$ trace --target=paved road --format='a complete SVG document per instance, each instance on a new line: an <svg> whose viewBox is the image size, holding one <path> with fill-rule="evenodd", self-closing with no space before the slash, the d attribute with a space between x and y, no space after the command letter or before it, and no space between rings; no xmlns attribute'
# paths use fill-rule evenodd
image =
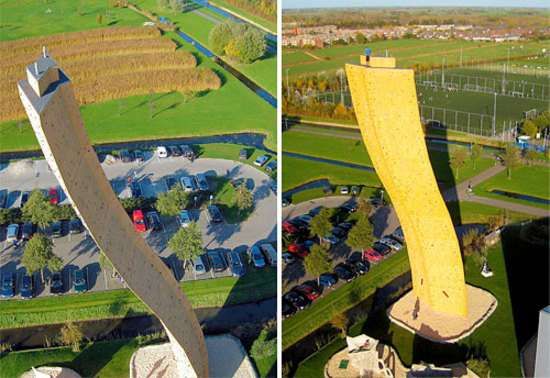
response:
<svg viewBox="0 0 550 378"><path fill-rule="evenodd" d="M227 160L203 158L191 162L183 158L174 157L159 159L149 153L145 162L102 164L108 179L113 183L113 187L120 197L130 196L130 191L127 186L127 178L132 177L140 186L145 196L156 196L167 189L165 179L168 175L178 178L184 175L192 175L205 172L208 176L223 176L233 179L245 179L254 196L255 210L249 218L240 224L231 224L225 223L213 226L208 222L205 211L192 210L192 214L202 228L204 245L207 250L220 250L225 251L237 247L244 248L259 242L276 242L276 196L271 188L272 180L264 173L249 165ZM100 290L121 287L121 282L105 275L100 271L98 261L98 249L91 238L82 233L54 239L55 251L67 265L64 273L70 278L70 271L79 268L86 268L94 290ZM44 160L25 161L10 164L0 171L0 181L3 187L11 192L30 190L37 188L47 189L58 184ZM168 240L179 227L174 217L162 217L163 231L143 234L148 242L174 271L178 279L210 278L213 274L209 273L197 278L190 269L184 272L181 265L167 246ZM0 231L0 275L9 272L22 272L21 260L24 245L14 248L5 242L5 228ZM68 203L67 198L61 198L61 203Z"/></svg>

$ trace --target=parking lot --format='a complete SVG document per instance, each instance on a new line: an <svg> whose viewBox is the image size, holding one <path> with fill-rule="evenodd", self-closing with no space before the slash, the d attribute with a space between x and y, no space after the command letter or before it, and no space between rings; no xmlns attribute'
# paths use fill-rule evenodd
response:
<svg viewBox="0 0 550 378"><path fill-rule="evenodd" d="M123 163L119 160L108 163L104 161L102 166L118 197L124 198L132 196L130 185L138 186L143 197L155 197L168 189L166 179L173 176L178 181L183 176L204 173L212 184L214 177L224 177L230 179L243 179L254 196L254 212L242 223L232 224L226 222L210 224L205 209L190 208L191 218L198 223L202 231L205 251L220 251L224 253L236 248L240 251L245 251L254 244L276 241L276 196L273 190L273 182L266 174L249 165L229 160L202 158L192 161L179 157L158 158L151 153L146 153L144 161ZM101 271L99 264L99 252L91 237L85 232L69 235L66 222L61 237L54 238L54 253L63 259L65 266L63 273L66 292L71 288L72 271L83 268L86 273L90 290L103 290L124 287L122 280ZM0 167L0 189L8 192L7 207L20 207L21 193L38 188L46 190L59 185L44 160L23 160ZM180 227L175 217L161 217L161 231L147 231L143 235L151 246L172 270L177 280L205 279L231 275L230 269L215 273L211 270L198 276L190 265L186 270L167 245L171 237ZM0 275L16 272L18 280L24 275L24 268L20 265L24 247L24 242L20 241L18 247L6 242L6 227L0 227ZM70 203L64 194L60 194L59 204ZM48 290L38 290L38 294L45 295Z"/></svg>

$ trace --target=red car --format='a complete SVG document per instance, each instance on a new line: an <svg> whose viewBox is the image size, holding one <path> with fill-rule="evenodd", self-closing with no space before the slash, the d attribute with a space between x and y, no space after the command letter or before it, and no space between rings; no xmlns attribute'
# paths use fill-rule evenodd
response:
<svg viewBox="0 0 550 378"><path fill-rule="evenodd" d="M288 221L284 221L282 224L282 228L283 232L287 233L291 235L299 233L299 228L295 226L295 225Z"/></svg>
<svg viewBox="0 0 550 378"><path fill-rule="evenodd" d="M48 194L49 202L54 205L57 205L59 201L59 198L57 188L53 187L51 189L50 187Z"/></svg>
<svg viewBox="0 0 550 378"><path fill-rule="evenodd" d="M138 209L133 211L132 218L134 226L134 229L138 232L144 232L148 229L145 222L145 218L143 213L142 210Z"/></svg>
<svg viewBox="0 0 550 378"><path fill-rule="evenodd" d="M302 284L294 288L293 290L306 297L308 300L313 301L317 299L320 295L320 294L315 288L311 286L306 284Z"/></svg>
<svg viewBox="0 0 550 378"><path fill-rule="evenodd" d="M363 251L363 260L367 260L370 262L377 262L382 260L383 258L383 256L372 248L369 248Z"/></svg>
<svg viewBox="0 0 550 378"><path fill-rule="evenodd" d="M309 253L309 251L307 247L302 244L293 243L288 246L288 252L292 254L302 258L306 257Z"/></svg>

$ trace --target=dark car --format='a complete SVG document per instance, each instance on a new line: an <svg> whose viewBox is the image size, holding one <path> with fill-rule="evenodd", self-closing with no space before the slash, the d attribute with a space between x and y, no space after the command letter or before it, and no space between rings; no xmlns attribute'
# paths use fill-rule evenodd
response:
<svg viewBox="0 0 550 378"><path fill-rule="evenodd" d="M63 234L63 225L61 221L57 221L52 224L52 236L55 238L61 237Z"/></svg>
<svg viewBox="0 0 550 378"><path fill-rule="evenodd" d="M180 149L183 156L191 161L195 159L195 153L191 145L179 145L179 149Z"/></svg>
<svg viewBox="0 0 550 378"><path fill-rule="evenodd" d="M305 308L310 303L308 299L301 294L295 291L290 291L283 296L283 300L286 301L296 308L296 310L301 310Z"/></svg>
<svg viewBox="0 0 550 378"><path fill-rule="evenodd" d="M391 235L391 237L398 241L402 244L405 242L405 239L403 231L400 225Z"/></svg>
<svg viewBox="0 0 550 378"><path fill-rule="evenodd" d="M239 158L240 160L244 160L248 159L248 150L244 148L240 150L239 154Z"/></svg>
<svg viewBox="0 0 550 378"><path fill-rule="evenodd" d="M291 203L291 202L290 198L286 197L283 197L282 200L282 207L286 207L290 205Z"/></svg>
<svg viewBox="0 0 550 378"><path fill-rule="evenodd" d="M131 153L127 150L121 150L120 153L120 157L122 162L127 163L131 162L133 160L132 157Z"/></svg>
<svg viewBox="0 0 550 378"><path fill-rule="evenodd" d="M146 213L146 217L149 228L153 231L158 231L162 230L162 227L159 214L155 211L150 211Z"/></svg>
<svg viewBox="0 0 550 378"><path fill-rule="evenodd" d="M21 196L21 205L19 206L23 207L30 197L30 191L24 191Z"/></svg>
<svg viewBox="0 0 550 378"><path fill-rule="evenodd" d="M282 314L284 318L288 317L292 315L297 311L295 307L290 303L286 300L282 300Z"/></svg>
<svg viewBox="0 0 550 378"><path fill-rule="evenodd" d="M15 273L7 273L2 276L2 280L0 290L0 297L5 298L10 298L15 296Z"/></svg>
<svg viewBox="0 0 550 378"><path fill-rule="evenodd" d="M357 186L352 186L351 189L351 193L354 197L355 196L359 195L360 191L361 191L359 187Z"/></svg>
<svg viewBox="0 0 550 378"><path fill-rule="evenodd" d="M73 288L76 293L81 293L87 291L88 289L87 281L85 271L81 269L74 271L74 273Z"/></svg>
<svg viewBox="0 0 550 378"><path fill-rule="evenodd" d="M356 205L352 203L348 203L341 207L341 209L349 213L353 213L358 210Z"/></svg>
<svg viewBox="0 0 550 378"><path fill-rule="evenodd" d="M265 168L268 172L272 172L276 171L277 167L277 163L276 160L273 160L266 164Z"/></svg>
<svg viewBox="0 0 550 378"><path fill-rule="evenodd" d="M319 276L319 285L324 288L328 288L332 287L337 283L338 279L337 275L330 273L324 273Z"/></svg>
<svg viewBox="0 0 550 378"><path fill-rule="evenodd" d="M212 223L219 223L223 222L223 218L221 212L217 206L215 205L209 205L207 208L209 218Z"/></svg>
<svg viewBox="0 0 550 378"><path fill-rule="evenodd" d="M72 234L77 234L82 232L84 227L80 219L76 218L74 219L72 219L69 224L69 233Z"/></svg>
<svg viewBox="0 0 550 378"><path fill-rule="evenodd" d="M7 190L0 190L0 208L5 208L6 206L8 195L8 194Z"/></svg>
<svg viewBox="0 0 550 378"><path fill-rule="evenodd" d="M391 248L388 246L384 244L379 242L375 242L372 247L372 249L379 253L380 255L384 256L388 255L391 251Z"/></svg>
<svg viewBox="0 0 550 378"><path fill-rule="evenodd" d="M22 225L22 239L25 240L30 240L34 233L34 226L31 222L27 222Z"/></svg>
<svg viewBox="0 0 550 378"><path fill-rule="evenodd" d="M355 252L347 259L347 264L353 268L355 272L356 273L362 275L368 272L369 271L369 267L368 263L364 262L363 259L362 254L359 252Z"/></svg>
<svg viewBox="0 0 550 378"><path fill-rule="evenodd" d="M144 155L142 151L140 150L135 150L134 153L135 160L139 162L143 162L144 160Z"/></svg>
<svg viewBox="0 0 550 378"><path fill-rule="evenodd" d="M311 284L304 283L293 288L292 290L297 292L305 297L310 301L312 302L317 299L320 295L320 294L316 286Z"/></svg>
<svg viewBox="0 0 550 378"><path fill-rule="evenodd" d="M209 251L207 254L211 266L214 272L221 272L227 269L227 266L225 260L221 254L217 251Z"/></svg>
<svg viewBox="0 0 550 378"><path fill-rule="evenodd" d="M168 176L166 179L166 185L168 190L171 190L178 182L178 181L175 177L171 176Z"/></svg>
<svg viewBox="0 0 550 378"><path fill-rule="evenodd" d="M172 156L177 157L182 156L182 152L181 151L177 146L168 146L168 149L171 155Z"/></svg>
<svg viewBox="0 0 550 378"><path fill-rule="evenodd" d="M32 276L28 275L24 275L22 278L20 289L20 294L23 299L29 299L33 297L34 295L34 284Z"/></svg>
<svg viewBox="0 0 550 378"><path fill-rule="evenodd" d="M227 254L228 266L229 264L229 266L233 276L240 277L244 276L246 273L246 269L244 264L240 255L237 251L232 251Z"/></svg>
<svg viewBox="0 0 550 378"><path fill-rule="evenodd" d="M132 183L131 181L130 188L132 197L136 198L142 196L142 191L140 186L138 182L134 181Z"/></svg>
<svg viewBox="0 0 550 378"><path fill-rule="evenodd" d="M334 272L338 277L338 278L348 282L352 281L355 277L356 275L354 272L353 268L346 264L342 263L340 263L334 268Z"/></svg>
<svg viewBox="0 0 550 378"><path fill-rule="evenodd" d="M54 272L51 277L50 282L50 293L53 294L59 294L63 292L63 286L64 288L63 279L61 272Z"/></svg>

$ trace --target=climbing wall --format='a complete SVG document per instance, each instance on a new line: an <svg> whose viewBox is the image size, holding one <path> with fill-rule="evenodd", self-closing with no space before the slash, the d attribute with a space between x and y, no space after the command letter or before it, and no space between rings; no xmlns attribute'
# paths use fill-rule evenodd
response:
<svg viewBox="0 0 550 378"><path fill-rule="evenodd" d="M394 64L381 64L378 68L376 62L370 62L370 66L346 64L346 71L353 104L363 139L377 173L389 195L401 224L407 243L413 283L413 289L419 300L420 306L427 305L434 311L464 317L467 313L466 290L462 261L457 237L449 214L437 185L428 154L419 114L413 70L391 68Z"/></svg>

